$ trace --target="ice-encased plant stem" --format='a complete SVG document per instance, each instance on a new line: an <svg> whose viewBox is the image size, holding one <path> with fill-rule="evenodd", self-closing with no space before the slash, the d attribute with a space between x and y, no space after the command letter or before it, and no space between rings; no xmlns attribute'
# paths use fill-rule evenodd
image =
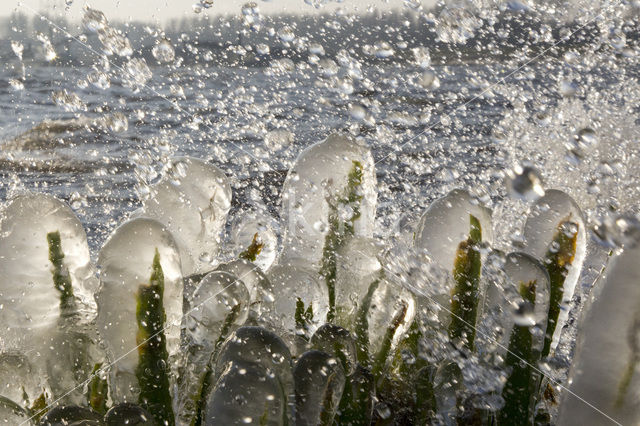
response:
<svg viewBox="0 0 640 426"><path fill-rule="evenodd" d="M575 288L581 275L582 267L585 261L587 253L587 229L584 216L579 206L570 196L562 191L554 189L547 189L543 197L539 198L531 208L524 227L525 246L524 251L542 260L550 275L555 271L557 285L552 285L552 294L551 299L558 298L550 303L549 326L546 331L550 336L545 344L547 349L543 351L542 358L552 354L559 342L563 327L569 316L570 308L569 304L573 296ZM558 238L575 239L575 246L573 250L569 247L564 254L554 254L561 247ZM565 231L565 237L559 236L559 231ZM559 265L558 260L566 263ZM566 262L571 257L570 263ZM561 280L563 285L558 285Z"/></svg>
<svg viewBox="0 0 640 426"><path fill-rule="evenodd" d="M544 262L550 277L550 297L549 312L542 357L548 356L550 352L553 336L557 325L563 299L565 281L576 255L576 248L578 232L578 224L571 221L570 216L558 225L556 234L545 257Z"/></svg>
<svg viewBox="0 0 640 426"><path fill-rule="evenodd" d="M97 285L91 261L86 235L81 223L68 205L52 196L38 193L27 193L15 197L4 207L0 216L0 306L0 322L3 326L0 335L4 351L16 349L26 354L35 369L44 370L44 356L51 345L52 330L58 327L61 316L60 292L52 282L52 266L47 234L57 231L60 235L60 247L65 256L64 260L65 272L69 275L72 289L79 310L88 320L94 313L95 303L92 298Z"/></svg>
<svg viewBox="0 0 640 426"><path fill-rule="evenodd" d="M166 318L163 302L164 298L164 276L160 261L160 254L156 248L153 262L152 271L148 284L141 284L138 289L136 312L138 331L136 338L139 360L136 369L136 375L140 389L139 403L151 413L159 424L173 425L175 420L172 408L172 402L169 390L169 371L168 354L164 329Z"/></svg>
<svg viewBox="0 0 640 426"><path fill-rule="evenodd" d="M640 321L640 246L636 235L636 240L628 244L621 255L613 259L606 278L601 287L594 290L584 312L576 345L576 352L569 375L570 391L565 393L561 402L558 424L562 426L579 424L600 425L609 425L615 422L626 425L640 424L640 407L637 402L640 394L640 377L638 373Z"/></svg>
<svg viewBox="0 0 640 426"><path fill-rule="evenodd" d="M68 270L63 262L64 256L61 246L61 239L59 231L47 233L47 239L49 247L49 259L53 266L52 274L54 286L60 293L60 306L61 316L73 315L75 310L75 302L71 280Z"/></svg>
<svg viewBox="0 0 640 426"><path fill-rule="evenodd" d="M506 355L505 364L511 371L502 392L505 403L498 417L500 425L507 425L519 420L523 424L530 424L533 415L532 411L536 386L534 373L540 353L535 351L533 338L530 324L523 325L515 324L511 332L508 350ZM537 281L519 283L519 292L526 304L535 305Z"/></svg>
<svg viewBox="0 0 640 426"><path fill-rule="evenodd" d="M55 399L62 398L64 402L72 402L77 403L84 402L84 398L77 386L90 374L94 361L91 360L91 350L95 342L95 336L89 334L93 329L83 318L79 309L79 304L74 294L72 279L65 261L65 255L62 250L61 232L57 231L47 233L46 237L49 249L49 260L52 266L51 272L53 285L59 293L60 315L57 326L52 332L51 343L46 356L47 371L52 392ZM76 387L72 392L68 392L68 387Z"/></svg>
<svg viewBox="0 0 640 426"><path fill-rule="evenodd" d="M164 327L167 349L171 360L177 357L179 350L180 327L183 311L183 283L177 246L172 236L160 222L146 218L136 218L123 224L114 231L100 251L98 258L101 286L96 295L98 314L96 321L98 332L106 345L111 362L109 386L111 399L115 402L137 402L139 389L135 373L139 360L135 351L137 327L136 300L140 283L147 283L152 273L156 248L159 253L159 260L164 276L163 305L166 316ZM172 361L169 366L173 371L177 366ZM173 373L170 378L171 383L176 379Z"/></svg>
<svg viewBox="0 0 640 426"><path fill-rule="evenodd" d="M453 275L455 283L451 298L451 321L448 329L450 338L455 341L461 338L463 343L468 349L473 350L474 344L476 319L477 315L479 292L479 285L481 269L481 254L478 247L482 241L482 231L480 223L476 217L469 215L470 230L468 239L459 244L454 263Z"/></svg>
<svg viewBox="0 0 640 426"><path fill-rule="evenodd" d="M337 254L339 250L349 238L353 237L355 232L354 223L359 219L361 214L360 204L364 196L359 192L363 181L363 165L358 161L353 161L351 170L348 175L345 193L337 200L337 204L333 204L329 199L328 231L325 240L323 252L322 263L320 272L325 280L328 289L329 301L329 309L327 313L327 322L332 322L335 320L336 308L336 282ZM352 210L349 218L343 219L339 210L342 206L350 206Z"/></svg>
<svg viewBox="0 0 640 426"><path fill-rule="evenodd" d="M325 242L329 228L329 213L332 208L338 208L338 213L341 220L349 220L353 215L353 205L339 205L338 200L346 196L345 190L354 166L354 161L361 165L362 181L358 194L363 199L358 203L359 215L358 220L353 220L354 233L359 236L371 237L373 233L377 195L375 174L373 158L369 148L359 140L343 133L333 133L325 140L309 147L301 153L287 175L283 188L282 205L282 215L284 222L283 248L280 257L280 264L303 262L308 267L317 270L321 267Z"/></svg>
<svg viewBox="0 0 640 426"><path fill-rule="evenodd" d="M296 399L296 426L318 425L327 426L332 425L343 393L346 378L344 369L338 359L324 352L316 350L311 350L304 353L298 360L293 371L295 383Z"/></svg>

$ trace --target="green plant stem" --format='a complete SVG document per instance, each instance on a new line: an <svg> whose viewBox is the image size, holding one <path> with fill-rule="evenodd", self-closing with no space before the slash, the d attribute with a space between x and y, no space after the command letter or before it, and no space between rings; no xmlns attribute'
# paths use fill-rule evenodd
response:
<svg viewBox="0 0 640 426"><path fill-rule="evenodd" d="M382 277L372 282L358 309L355 322L355 335L357 354L357 361L363 366L369 368L370 366L369 351L369 335L368 314L371 304L373 296L380 284Z"/></svg>
<svg viewBox="0 0 640 426"><path fill-rule="evenodd" d="M60 303L61 317L65 317L69 314L74 314L76 309L72 283L68 268L64 264L63 260L65 256L62 250L60 231L55 231L47 234L47 239L49 251L49 259L53 266L52 274L54 286L60 292Z"/></svg>
<svg viewBox="0 0 640 426"><path fill-rule="evenodd" d="M305 311L305 306L303 300L297 297L296 302L296 309L294 314L297 333L307 341L309 340L309 334L310 326L313 320L313 308L311 302Z"/></svg>
<svg viewBox="0 0 640 426"><path fill-rule="evenodd" d="M335 373L331 373L328 378L325 387L323 394L322 407L320 415L320 421L319 425L324 426L331 426L333 422L336 412L336 407L333 402L334 396L333 381L337 380Z"/></svg>
<svg viewBox="0 0 640 426"><path fill-rule="evenodd" d="M394 337L398 329L404 320L408 308L407 304L403 302L400 308L396 313L387 329L383 338L381 347L376 356L373 364L372 373L376 380L380 378L380 376L384 369L389 355Z"/></svg>
<svg viewBox="0 0 640 426"><path fill-rule="evenodd" d="M158 250L156 249L152 267L152 273L148 284L141 284L138 289L136 315L138 326L137 342L138 346L138 364L136 370L136 374L140 388L139 403L153 415L157 423L173 426L175 421L169 389L169 377L168 356L164 326L166 319L163 303L164 289L164 277Z"/></svg>
<svg viewBox="0 0 640 426"><path fill-rule="evenodd" d="M44 415L46 415L50 407L48 406L46 401L47 397L47 393L43 390L39 397L36 398L30 408L30 412L33 419L36 425Z"/></svg>
<svg viewBox="0 0 640 426"><path fill-rule="evenodd" d="M102 378L98 373L103 363L99 363L94 366L92 373L92 378L88 386L88 404L92 409L101 414L106 413L107 409L108 384L106 378Z"/></svg>
<svg viewBox="0 0 640 426"><path fill-rule="evenodd" d="M239 258L247 260L251 262L255 262L258 256L261 252L263 248L264 244L263 242L259 241L259 234L255 232L252 242L248 248L244 251L239 254Z"/></svg>
<svg viewBox="0 0 640 426"><path fill-rule="evenodd" d="M362 184L363 180L363 167L361 163L357 161L352 161L353 165L348 177L344 195L338 199L336 204L329 202L328 229L323 250L322 264L320 272L324 278L328 289L329 305L326 320L329 324L335 322L336 310L335 292L337 265L337 252L344 245L348 239L354 235L354 223L361 216L360 203L363 198L359 193L359 188ZM349 220L344 221L340 218L339 211L339 205L349 205L353 210L353 214Z"/></svg>
<svg viewBox="0 0 640 426"><path fill-rule="evenodd" d="M533 348L533 338L530 327L515 324L511 333L509 347L505 362L506 366L512 370L508 378L502 393L505 404L499 415L499 425L526 425L531 424L533 417L533 402L536 384L534 366L538 363L539 356ZM527 303L535 304L536 281L532 281L526 284L520 283L519 293Z"/></svg>
<svg viewBox="0 0 640 426"><path fill-rule="evenodd" d="M474 350L475 328L479 295L479 286L481 270L481 255L479 251L479 245L482 239L481 225L476 217L470 214L470 231L468 239L460 243L457 249L453 272L455 284L451 299L451 322L449 326L449 335L452 340L456 340L464 338L463 343L469 350Z"/></svg>
<svg viewBox="0 0 640 426"><path fill-rule="evenodd" d="M564 291L564 285L566 277L575 257L578 231L571 235L567 235L566 228L571 225L578 226L576 223L571 222L569 217L560 223L550 248L545 257L545 265L550 278L550 302L545 335L542 353L542 358L547 357L550 353L550 349L553 337L557 324L562 302Z"/></svg>

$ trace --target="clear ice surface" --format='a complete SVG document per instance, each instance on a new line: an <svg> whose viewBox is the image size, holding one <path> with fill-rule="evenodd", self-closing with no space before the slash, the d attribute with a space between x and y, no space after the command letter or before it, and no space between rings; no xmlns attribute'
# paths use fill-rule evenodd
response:
<svg viewBox="0 0 640 426"><path fill-rule="evenodd" d="M296 393L296 425L301 426L319 425L327 421L331 422L336 413L344 389L346 377L342 365L337 359L323 351L311 350L303 354L297 361L293 372L294 376Z"/></svg>
<svg viewBox="0 0 640 426"><path fill-rule="evenodd" d="M261 251L256 257L254 263L264 271L268 270L275 260L278 249L278 237L275 219L262 213L250 213L234 223L232 229L232 242L236 256L246 250L252 243L255 235L257 234L257 239L262 245Z"/></svg>
<svg viewBox="0 0 640 426"><path fill-rule="evenodd" d="M380 277L382 269L381 258L383 249L373 238L359 237L353 237L338 251L336 277L336 300L338 312L338 320L343 321L342 314L352 318L360 304L360 300L367 292L371 283ZM348 320L344 325L350 325Z"/></svg>
<svg viewBox="0 0 640 426"><path fill-rule="evenodd" d="M292 357L289 349L282 339L275 334L261 327L245 326L238 329L227 339L220 350L216 363L214 377L219 378L233 365L256 363L262 366L268 373L269 377L273 377L278 380L284 392L288 416L292 416L294 412L294 386Z"/></svg>
<svg viewBox="0 0 640 426"><path fill-rule="evenodd" d="M174 236L179 246L184 276L212 269L209 260L216 257L219 251L220 237L231 203L232 192L227 177L220 169L201 160L188 157L174 158L164 177L152 187L150 196L143 201L142 215L156 219L165 225Z"/></svg>
<svg viewBox="0 0 640 426"><path fill-rule="evenodd" d="M558 420L559 425L587 424L592 425L609 425L613 422L604 413L623 425L640 424L640 409L637 402L640 395L640 375L638 371L638 361L640 353L640 246L636 242L635 246L629 245L618 257L613 260L606 278L600 289L595 289L585 309L580 326L575 355L569 376L570 392L565 391Z"/></svg>
<svg viewBox="0 0 640 426"><path fill-rule="evenodd" d="M175 356L178 350L182 314L183 284L178 247L170 232L158 221L146 218L136 218L124 223L114 231L101 250L98 257L98 266L100 270L100 288L96 295L98 314L96 322L98 332L108 347L112 360L111 396L114 401L135 397L135 375L135 368L138 362L138 356L136 338L138 327L136 317L136 298L139 286L148 283L151 275L154 256L157 248L160 258L160 262L164 275L164 298L163 302L166 318L164 331L170 358Z"/></svg>
<svg viewBox="0 0 640 426"><path fill-rule="evenodd" d="M128 403L121 403L115 405L109 409L105 415L104 419L106 426L119 426L124 425L147 426L153 426L153 416L144 409L136 404Z"/></svg>
<svg viewBox="0 0 640 426"><path fill-rule="evenodd" d="M220 336L222 325L233 310L238 310L234 314L234 324L243 324L247 317L250 303L249 293L243 281L231 274L219 271L213 271L205 276L200 282L191 299L191 307L185 316L186 330L190 343L212 350L214 344Z"/></svg>
<svg viewBox="0 0 640 426"><path fill-rule="evenodd" d="M349 330L332 324L324 324L312 336L309 343L310 348L322 351L327 353L342 361L346 376L354 373L357 365L356 354L356 344L355 339Z"/></svg>
<svg viewBox="0 0 640 426"><path fill-rule="evenodd" d="M205 410L204 423L208 425L233 425L238 424L279 426L287 424L287 410L286 397L283 393L283 388L279 379L271 373L263 364L243 360L227 364L211 393L207 397Z"/></svg>
<svg viewBox="0 0 640 426"><path fill-rule="evenodd" d="M273 326L274 318L274 303L276 298L271 283L267 277L257 265L244 259L237 259L218 265L216 269L233 275L242 281L248 290L250 299L249 316L250 321L258 325Z"/></svg>
<svg viewBox="0 0 640 426"><path fill-rule="evenodd" d="M368 322L369 344L371 354L376 354L382 346L383 340L388 329L398 315L401 320L400 324L396 329L392 339L392 352L399 341L405 334L408 330L415 316L416 306L415 300L411 292L405 289L399 284L386 279L381 279L378 283L366 313Z"/></svg>
<svg viewBox="0 0 640 426"><path fill-rule="evenodd" d="M294 165L289 171L283 187L282 212L284 227L283 249L281 255L281 262L301 258L313 267L319 267L322 259L325 238L329 227L328 221L331 204L347 210L352 206L338 206L338 199L344 196L349 175L354 166L353 161L359 161L363 169L363 181L358 192L363 198L360 204L360 217L354 221L354 230L356 235L371 237L373 233L377 198L376 179L372 154L367 146L347 134L333 133L327 139L304 150L298 157ZM348 211L339 211L339 215L347 217Z"/></svg>
<svg viewBox="0 0 640 426"><path fill-rule="evenodd" d="M13 401L0 396L0 425L5 425L9 426L20 425L30 426L35 424L30 418L31 416L21 407Z"/></svg>

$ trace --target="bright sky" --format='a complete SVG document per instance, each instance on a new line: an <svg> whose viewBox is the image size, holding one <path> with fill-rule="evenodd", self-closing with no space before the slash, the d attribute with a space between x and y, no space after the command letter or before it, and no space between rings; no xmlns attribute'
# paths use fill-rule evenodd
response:
<svg viewBox="0 0 640 426"><path fill-rule="evenodd" d="M140 20L154 22L164 22L173 18L181 18L185 16L194 16L193 5L200 0L73 0L70 6L66 6L65 0L0 0L0 16L6 16L17 10L32 16L34 10L55 15L64 15L71 19L78 19L82 14L83 5L88 5L104 12L108 19L121 20ZM365 12L370 6L380 10L385 10L402 7L404 0L356 0L328 1L326 5L318 9L313 6L306 4L304 0L254 0L263 14L287 12L288 13L303 13L330 12L335 10L339 7L348 12ZM240 14L241 7L250 0L213 0L213 6L209 9L202 12L210 15L221 14ZM436 0L423 0L424 7L431 5Z"/></svg>

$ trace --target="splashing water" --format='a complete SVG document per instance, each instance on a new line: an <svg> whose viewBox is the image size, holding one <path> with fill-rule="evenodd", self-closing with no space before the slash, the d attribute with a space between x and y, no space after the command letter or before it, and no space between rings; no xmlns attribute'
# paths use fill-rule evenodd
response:
<svg viewBox="0 0 640 426"><path fill-rule="evenodd" d="M67 354L52 339L61 311L45 240L34 236L58 230L75 296L82 302L87 337L95 325L107 362L116 362L109 374L113 406L106 418L149 416L150 409L125 404L138 404L136 290L152 275L153 249L158 248L165 280L166 335L171 371L192 373L180 355L200 344L209 351L194 364L212 367L210 388L189 389L186 395L204 395L200 414L205 421L281 424L298 416L346 416L350 407L340 406L341 394L367 393L366 383L374 383L362 419L408 421L407 408L424 423L450 424L501 412L512 401L502 392L514 369L506 364L513 339L526 337L541 356L536 413L549 416L551 423L570 424L583 415L595 423L609 420L563 388L572 377L570 390L619 422L637 422L636 332L633 306L634 246L639 222L639 51L637 2L574 2L455 0L441 2L391 1L380 10L327 1L301 1L304 14L273 13L274 3L238 3L224 16L219 2L200 0L184 7L187 18L158 28L158 23L118 22L117 17L73 2L35 21L6 18L0 78L8 89L0 93L2 138L0 156L0 317L10 330L0 332L0 375L3 383L23 382L24 392L12 385L0 390L0 397L19 403L18 408L0 399L0 419L20 424L43 391L55 394L51 354ZM462 346L451 332L457 311L475 328L475 345ZM478 279L477 306L466 306L458 289ZM180 399L178 418L196 416L196 403ZM471 244L470 214L482 229L481 243ZM415 381L422 386L418 403L401 386ZM231 401L251 405L245 411L227 409ZM601 354L602 339L611 339L609 354ZM519 290L535 280L535 295ZM611 271L606 265L610 256L621 256ZM171 386L182 389L184 383L172 377ZM237 316L229 319L235 305L243 305ZM472 257L482 263L476 277ZM350 350L331 349L336 341ZM82 16L72 23L74 7ZM546 321L554 308L558 318Z"/></svg>

